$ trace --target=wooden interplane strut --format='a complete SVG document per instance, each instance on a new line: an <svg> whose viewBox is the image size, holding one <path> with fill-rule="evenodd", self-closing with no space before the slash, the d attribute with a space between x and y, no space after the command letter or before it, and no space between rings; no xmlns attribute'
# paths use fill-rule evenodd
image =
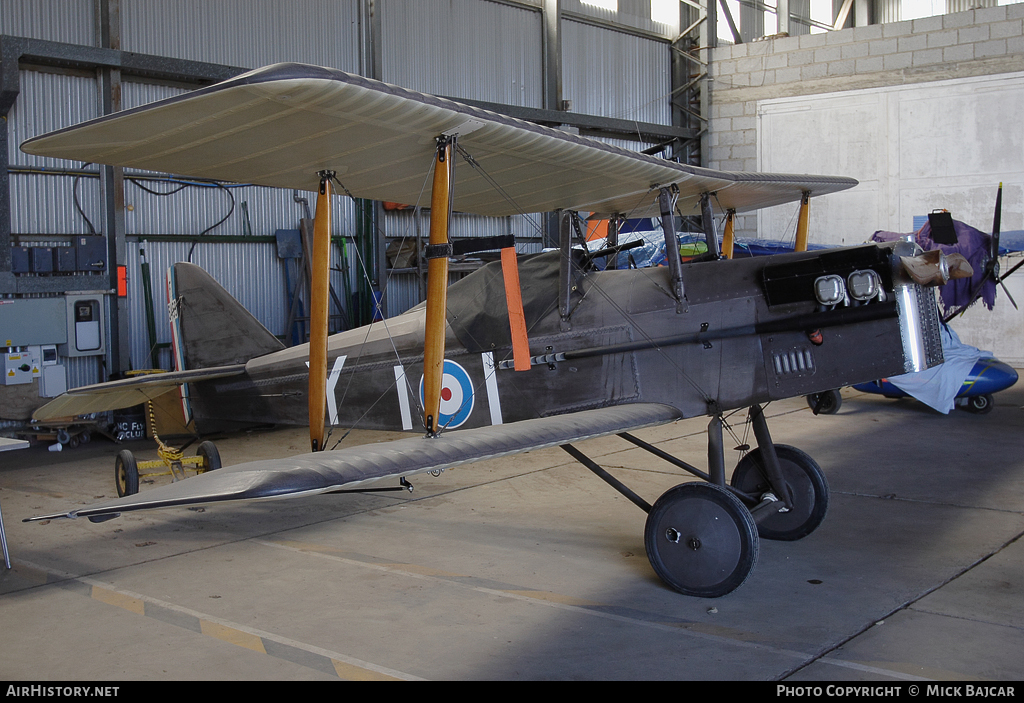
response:
<svg viewBox="0 0 1024 703"><path fill-rule="evenodd" d="M809 209L810 191L803 191L799 213L797 230L794 250L798 252L807 251L808 241L809 219Z"/></svg>
<svg viewBox="0 0 1024 703"><path fill-rule="evenodd" d="M309 388L308 405L311 447L314 452L324 449L326 408L329 297L328 293L330 262L331 202L331 179L334 175L334 171L321 171L314 223L314 238L312 256L312 273L310 305Z"/></svg>
<svg viewBox="0 0 1024 703"><path fill-rule="evenodd" d="M428 434L436 434L439 428L438 423L443 377L448 276L448 259L446 255L429 258L428 268L423 377L424 399L424 425ZM451 188L454 166L453 156L455 143L455 136L439 138L436 153L432 188L429 245L436 246L447 244L451 209Z"/></svg>

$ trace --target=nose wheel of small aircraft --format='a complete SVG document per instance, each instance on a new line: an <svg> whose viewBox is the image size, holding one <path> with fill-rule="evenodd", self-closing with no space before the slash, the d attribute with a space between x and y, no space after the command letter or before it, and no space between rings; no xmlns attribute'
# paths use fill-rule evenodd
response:
<svg viewBox="0 0 1024 703"><path fill-rule="evenodd" d="M969 397L965 408L970 412L977 414L986 414L990 412L994 406L994 400L992 395L983 395L973 396Z"/></svg>
<svg viewBox="0 0 1024 703"><path fill-rule="evenodd" d="M688 595L702 597L720 597L739 587L752 571L757 558L759 546L757 527L751 514L742 502L725 489L709 483L685 483L670 489L657 500L648 514L645 529L645 547L651 564L658 576L676 591Z"/></svg>
<svg viewBox="0 0 1024 703"><path fill-rule="evenodd" d="M803 451L789 445L775 444L775 448L791 509L784 512L771 512L758 522L758 532L760 537L773 540L790 541L801 539L815 530L824 519L829 504L829 489L823 472L816 462ZM730 482L732 486L747 494L761 496L772 491L760 446L746 454L737 465Z"/></svg>

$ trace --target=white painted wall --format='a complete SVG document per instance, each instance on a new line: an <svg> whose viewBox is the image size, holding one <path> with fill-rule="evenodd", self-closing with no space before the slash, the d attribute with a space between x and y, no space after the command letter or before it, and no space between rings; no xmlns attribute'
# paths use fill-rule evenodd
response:
<svg viewBox="0 0 1024 703"><path fill-rule="evenodd" d="M811 240L826 244L845 245L863 242L876 230L912 232L913 217L942 207L951 211L954 218L990 232L997 184L1004 183L1002 231L1024 229L1024 86L1024 72L757 101L758 171L835 174L856 177L861 185L851 190L811 201ZM1000 289L995 310L976 309L952 324L965 342L992 351L1006 362L1024 366L1024 311L1015 310ZM795 206L784 206L759 212L758 228L761 238L791 238L795 225ZM1012 296L1024 307L1024 269L1006 282ZM1003 259L1004 270L1019 258Z"/></svg>

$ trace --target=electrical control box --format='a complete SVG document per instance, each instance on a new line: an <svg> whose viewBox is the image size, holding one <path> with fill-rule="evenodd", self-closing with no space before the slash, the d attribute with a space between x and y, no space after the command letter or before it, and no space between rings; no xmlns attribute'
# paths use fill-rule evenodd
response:
<svg viewBox="0 0 1024 703"><path fill-rule="evenodd" d="M30 247L30 270L34 273L52 273L54 269L53 251L52 247L39 247Z"/></svg>
<svg viewBox="0 0 1024 703"><path fill-rule="evenodd" d="M65 297L44 298L0 299L0 347L24 347L30 345L54 345L66 343L68 326L67 319L68 311Z"/></svg>
<svg viewBox="0 0 1024 703"><path fill-rule="evenodd" d="M7 386L25 384L31 383L32 379L31 367L29 361L27 353L19 352L9 352L3 354L3 385Z"/></svg>
<svg viewBox="0 0 1024 703"><path fill-rule="evenodd" d="M12 246L12 272L16 274L30 273L30 248L26 246Z"/></svg>
<svg viewBox="0 0 1024 703"><path fill-rule="evenodd" d="M51 365L43 366L39 382L39 393L40 397L51 398L59 396L67 391L67 377L64 365Z"/></svg>
<svg viewBox="0 0 1024 703"><path fill-rule="evenodd" d="M74 243L77 253L77 267L79 272L94 271L104 271L107 267L107 245L106 238L102 236L79 236L74 238Z"/></svg>
<svg viewBox="0 0 1024 703"><path fill-rule="evenodd" d="M101 355L105 353L106 322L105 317L104 295L100 293L83 293L66 296L67 314L67 343L59 346L58 350L63 357L75 357Z"/></svg>
<svg viewBox="0 0 1024 703"><path fill-rule="evenodd" d="M75 247L69 246L59 246L53 248L54 271L61 273L73 273L77 271L77 251Z"/></svg>

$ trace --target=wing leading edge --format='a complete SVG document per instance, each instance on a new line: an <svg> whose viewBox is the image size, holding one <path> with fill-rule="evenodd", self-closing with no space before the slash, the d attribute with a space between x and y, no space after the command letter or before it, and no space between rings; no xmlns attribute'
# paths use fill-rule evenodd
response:
<svg viewBox="0 0 1024 703"><path fill-rule="evenodd" d="M717 192L716 208L744 211L799 200L805 191L818 196L855 186L855 179L825 176L726 172L685 165L634 152L569 133L328 68L298 64L278 64L249 72L208 88L100 118L28 140L21 148L31 154L160 171L182 175L313 191L318 188L318 170L332 170L355 197L417 204L439 134L458 133L460 147L473 157L473 168L462 164L456 173L454 209L494 217L560 209L640 217L655 213L658 186L679 186L679 208L686 215L704 192Z"/></svg>
<svg viewBox="0 0 1024 703"><path fill-rule="evenodd" d="M215 503L224 501L265 499L312 495L345 488L387 477L400 477L584 440L668 423L683 418L679 411L667 405L642 403L624 405L466 430L451 431L434 438L410 437L393 441L301 455L290 458L253 462L217 470L106 503L72 511L30 518L25 521L83 517L99 522L129 511Z"/></svg>

